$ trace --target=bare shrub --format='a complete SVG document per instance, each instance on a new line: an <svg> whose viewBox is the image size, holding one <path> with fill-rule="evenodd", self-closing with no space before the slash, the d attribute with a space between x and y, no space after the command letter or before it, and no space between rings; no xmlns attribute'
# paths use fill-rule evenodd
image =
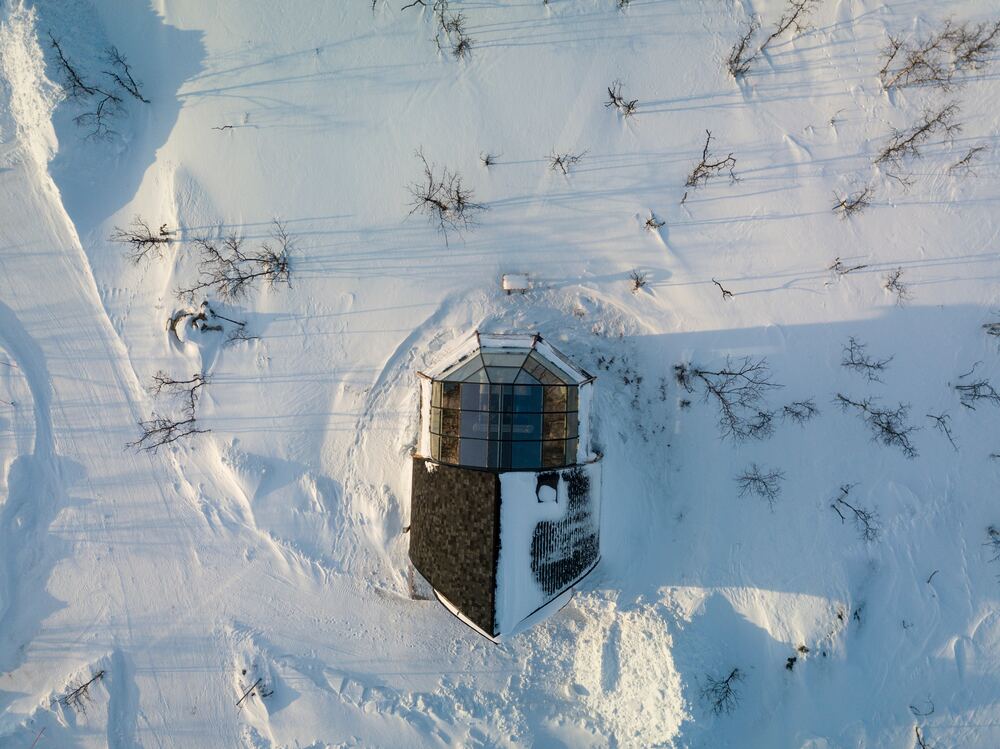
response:
<svg viewBox="0 0 1000 749"><path fill-rule="evenodd" d="M974 168L983 154L989 151L989 147L985 145L979 145L970 148L961 158L949 167L948 174L964 176L976 174Z"/></svg>
<svg viewBox="0 0 1000 749"><path fill-rule="evenodd" d="M870 267L866 264L848 265L842 262L841 258L837 257L827 269L832 271L841 276L865 269L865 268Z"/></svg>
<svg viewBox="0 0 1000 749"><path fill-rule="evenodd" d="M927 418L933 420L935 428L943 434L944 434L955 451L958 452L957 444L955 443L950 426L950 415L946 413L940 414L926 414Z"/></svg>
<svg viewBox="0 0 1000 749"><path fill-rule="evenodd" d="M722 438L730 438L737 442L749 439L764 439L773 433L774 412L765 408L765 393L782 386L772 382L766 358L755 359L748 357L735 361L727 357L725 366L717 370L679 364L674 367L676 380L687 392L693 392L700 387L706 400L714 402L720 412L718 424Z"/></svg>
<svg viewBox="0 0 1000 749"><path fill-rule="evenodd" d="M953 102L939 109L925 109L918 123L905 130L894 130L888 142L874 159L876 164L900 165L906 158L915 158L921 156L921 149L932 136L940 135L949 140L962 130L962 125L955 120L960 111L958 104Z"/></svg>
<svg viewBox="0 0 1000 749"><path fill-rule="evenodd" d="M137 422L142 432L138 440L127 444L127 447L138 451L156 453L160 448L190 436L211 431L198 428L196 424L196 408L202 390L209 382L208 378L198 372L186 380L176 380L160 370L153 377L149 391L154 397L165 394L181 401L179 417L161 416L154 412L150 419Z"/></svg>
<svg viewBox="0 0 1000 749"><path fill-rule="evenodd" d="M903 305L912 298L907 284L902 281L903 268L896 268L884 277L883 282L883 288L895 296L897 305Z"/></svg>
<svg viewBox="0 0 1000 749"><path fill-rule="evenodd" d="M915 736L917 744L917 749L933 749L932 745L928 743L921 730L920 726L914 726Z"/></svg>
<svg viewBox="0 0 1000 749"><path fill-rule="evenodd" d="M634 114L638 105L638 100L634 99L628 100L622 93L622 88L623 84L620 80L616 80L608 88L608 100L605 104L605 108L615 108L626 118Z"/></svg>
<svg viewBox="0 0 1000 749"><path fill-rule="evenodd" d="M650 231L657 231L664 226L666 222L657 218L654 213L650 212L650 215L647 219L644 225L645 228Z"/></svg>
<svg viewBox="0 0 1000 749"><path fill-rule="evenodd" d="M752 48L752 40L759 27L759 22L755 19L751 19L745 32L732 47L726 61L726 69L734 79L739 79L749 74L753 63L760 51Z"/></svg>
<svg viewBox="0 0 1000 749"><path fill-rule="evenodd" d="M984 544L992 555L988 562L995 562L1000 561L1000 531L995 526L991 525L987 529L987 540Z"/></svg>
<svg viewBox="0 0 1000 749"><path fill-rule="evenodd" d="M477 223L478 216L487 209L485 205L475 202L473 190L464 185L461 175L446 168L438 171L427 161L421 149L415 153L423 165L423 181L411 184L409 188L412 198L410 215L420 213L428 217L429 221L434 224L444 237L447 245L451 231L460 234L464 231L472 229Z"/></svg>
<svg viewBox="0 0 1000 749"><path fill-rule="evenodd" d="M848 501L850 493L854 485L849 484L840 486L838 495L831 502L831 507L844 523L850 515L861 540L868 542L877 541L881 533L881 525L877 511L868 509Z"/></svg>
<svg viewBox="0 0 1000 749"><path fill-rule="evenodd" d="M731 713L739 704L740 698L738 687L739 683L743 681L744 675L739 669L734 667L726 677L718 678L706 674L705 682L701 690L701 696L708 703L709 707L714 714L718 715Z"/></svg>
<svg viewBox="0 0 1000 749"><path fill-rule="evenodd" d="M587 150L577 154L569 153L551 153L549 157L549 169L561 171L563 175L568 175L569 171L579 163L586 154Z"/></svg>
<svg viewBox="0 0 1000 749"><path fill-rule="evenodd" d="M844 196L843 197L835 193L835 203L833 207L834 212L845 218L862 213L866 208L870 207L874 191L873 186L868 186L861 190Z"/></svg>
<svg viewBox="0 0 1000 749"><path fill-rule="evenodd" d="M712 283L718 287L721 293L723 301L726 301L734 296L732 292L724 287L721 283L714 278L712 278Z"/></svg>
<svg viewBox="0 0 1000 749"><path fill-rule="evenodd" d="M142 84L133 77L131 68L125 56L114 46L110 46L105 51L104 56L105 62L113 69L104 71L105 75L111 79L119 88L135 99L143 103L149 104L150 102L142 93L141 88Z"/></svg>
<svg viewBox="0 0 1000 749"><path fill-rule="evenodd" d="M270 287L280 284L290 285L292 240L283 223L275 219L272 229L272 242L262 242L257 249L246 249L243 236L233 233L221 240L205 238L196 238L195 243L200 252L199 278L195 283L178 288L176 293L179 297L193 300L196 295L207 290L212 290L224 300L235 300L247 296L260 281Z"/></svg>
<svg viewBox="0 0 1000 749"><path fill-rule="evenodd" d="M915 458L918 453L911 440L911 435L919 429L907 423L910 408L908 404L900 403L894 408L886 408L878 405L874 398L868 397L857 402L838 392L833 401L845 411L853 409L863 420L872 432L872 439L887 446L899 448L907 458Z"/></svg>
<svg viewBox="0 0 1000 749"><path fill-rule="evenodd" d="M483 152L480 156L480 160L484 167L489 168L495 165L503 154L495 154L491 152Z"/></svg>
<svg viewBox="0 0 1000 749"><path fill-rule="evenodd" d="M710 146L712 139L711 131L706 130L706 139L700 161L695 166L687 177L685 185L694 188L702 186L712 178L728 172L731 183L738 180L734 170L737 162L732 153L723 158L718 158L710 154Z"/></svg>
<svg viewBox="0 0 1000 749"><path fill-rule="evenodd" d="M648 274L634 269L630 272L629 276L632 286L632 293L634 294L647 285L648 281Z"/></svg>
<svg viewBox="0 0 1000 749"><path fill-rule="evenodd" d="M774 30L767 38L761 46L761 50L767 48L771 42L777 39L788 31L792 31L796 34L802 33L808 29L807 19L821 5L821 0L789 0L788 5L776 24Z"/></svg>
<svg viewBox="0 0 1000 749"><path fill-rule="evenodd" d="M996 406L1000 406L1000 395L988 380L978 380L970 383L955 385L954 389L959 393L961 404L974 411L977 403L982 402Z"/></svg>
<svg viewBox="0 0 1000 749"><path fill-rule="evenodd" d="M89 691L90 686L96 682L102 680L105 675L105 669L99 671L87 681L82 683L75 687L59 698L59 703L66 707L70 708L77 712L86 712L86 703L90 700Z"/></svg>
<svg viewBox="0 0 1000 749"><path fill-rule="evenodd" d="M884 60L878 75L885 89L927 85L949 89L957 75L982 68L993 56L1000 41L1000 21L975 24L967 23L957 24L949 19L941 29L924 38L907 41L891 35L882 53Z"/></svg>
<svg viewBox="0 0 1000 749"><path fill-rule="evenodd" d="M765 500L773 510L774 504L781 492L781 482L784 478L784 472L778 469L763 470L754 462L736 480L740 490L739 497L753 495Z"/></svg>
<svg viewBox="0 0 1000 749"><path fill-rule="evenodd" d="M820 412L813 399L794 401L782 407L782 418L797 424L802 425L819 415Z"/></svg>
<svg viewBox="0 0 1000 749"><path fill-rule="evenodd" d="M162 249L174 240L174 232L168 229L164 222L155 234L142 217L136 216L128 227L124 228L115 226L109 238L110 241L127 245L126 256L132 263L137 264L146 259L153 256L158 258L162 256Z"/></svg>
<svg viewBox="0 0 1000 749"><path fill-rule="evenodd" d="M867 346L852 336L842 351L842 366L864 375L871 382L882 382L880 376L894 357L892 356L882 359L878 359L868 356L866 352Z"/></svg>

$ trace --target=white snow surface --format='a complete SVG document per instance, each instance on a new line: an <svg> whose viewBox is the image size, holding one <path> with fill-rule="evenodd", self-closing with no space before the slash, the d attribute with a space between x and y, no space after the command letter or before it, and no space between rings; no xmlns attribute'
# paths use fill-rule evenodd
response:
<svg viewBox="0 0 1000 749"><path fill-rule="evenodd" d="M634 0L621 12L613 0L453 1L475 43L467 61L436 51L432 12L394 0L212 0L0 0L0 747L653 747L913 748L920 733L935 748L1000 746L1000 592L986 528L1000 523L997 413L989 403L963 409L954 384L1000 377L1000 350L981 325L997 319L1000 60L971 74L949 92L916 88L886 94L876 77L887 34L924 35L948 17L980 23L998 15L994 0L824 0L806 32L776 41L740 84L727 77L722 62L749 16L773 26L784 6L777 0ZM418 436L416 372L472 328L497 332L537 331L596 377L593 448L603 452L602 562L568 606L536 627L494 646L431 601L411 599L407 555L409 452ZM239 233L258 244L277 216L295 239L292 282L216 307L260 338L222 347L219 333L170 338L165 320L186 305L173 290L198 276L194 237ZM769 407L813 397L822 414L803 426L779 420L773 438L737 444L720 439L713 405L678 388L672 365L688 361L711 369L743 355L766 356L776 383ZM129 59L150 103L129 102L109 141L87 140L73 122L82 105L61 97L48 39L50 31L87 75L101 76L101 50L115 44ZM146 390L155 371L210 377L198 410L203 433L152 455L123 449L138 436L136 421L169 408ZM421 179L418 147L432 163L458 171L487 208L475 229L445 239L409 207L408 185ZM908 128L925 108L956 100L964 128L951 142L936 138L900 171L914 175L909 190L871 162L893 127ZM864 423L830 403L835 393L910 404L917 458L872 441ZM137 215L179 231L163 256L133 266L107 237ZM684 188L709 128L716 154L734 153L739 181ZM829 507L841 484L882 519L882 537L868 544ZM775 507L739 492L735 478L752 463L785 471ZM841 350L851 335L890 361L879 384L841 367ZM713 714L701 688L738 667L743 676L733 712ZM845 221L832 213L833 194L875 186L871 208ZM628 120L602 104L615 78L640 107ZM949 174L948 167L976 144L991 146L971 175ZM531 271L533 290L509 296L499 288L502 273ZM881 279L900 267L913 299L898 306ZM551 152L587 152L567 176L548 167ZM80 710L59 699L103 669ZM949 414L955 450L926 414ZM841 276L826 270L835 258L866 268ZM648 273L648 284L632 294L630 270ZM666 223L656 232L643 228L651 212Z"/></svg>

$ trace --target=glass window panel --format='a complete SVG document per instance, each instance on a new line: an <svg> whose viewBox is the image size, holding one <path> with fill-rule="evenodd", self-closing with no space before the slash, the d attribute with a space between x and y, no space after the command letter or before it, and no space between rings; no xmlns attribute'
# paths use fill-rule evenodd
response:
<svg viewBox="0 0 1000 749"><path fill-rule="evenodd" d="M565 463L568 465L577 463L578 439L570 439L566 441L566 454Z"/></svg>
<svg viewBox="0 0 1000 749"><path fill-rule="evenodd" d="M512 383L515 379L521 370L507 367L490 367L488 370L490 381L496 383Z"/></svg>
<svg viewBox="0 0 1000 749"><path fill-rule="evenodd" d="M445 379L449 381L465 381L469 376L473 374L481 368L483 364L481 357L477 355L453 371L446 375Z"/></svg>
<svg viewBox="0 0 1000 749"><path fill-rule="evenodd" d="M438 382L432 382L431 406L441 406L442 390L442 383Z"/></svg>
<svg viewBox="0 0 1000 749"><path fill-rule="evenodd" d="M517 412L536 412L542 410L542 387L534 386L515 385L513 389L513 410Z"/></svg>
<svg viewBox="0 0 1000 749"><path fill-rule="evenodd" d="M473 439L460 439L460 463L463 465L477 467L488 467L488 461L487 459L489 443L485 440Z"/></svg>
<svg viewBox="0 0 1000 749"><path fill-rule="evenodd" d="M572 411L578 411L578 388L574 386L575 387L569 387L567 391L567 410Z"/></svg>
<svg viewBox="0 0 1000 749"><path fill-rule="evenodd" d="M461 436L482 439L487 439L490 435L489 423L491 415L487 412L467 411L461 412Z"/></svg>
<svg viewBox="0 0 1000 749"><path fill-rule="evenodd" d="M513 415L512 439L517 440L536 440L540 438L542 415L537 413L523 414L518 413Z"/></svg>
<svg viewBox="0 0 1000 749"><path fill-rule="evenodd" d="M488 448L487 463L489 468L498 468L502 467L499 462L500 456L500 450L501 442L494 440L490 440L488 444Z"/></svg>
<svg viewBox="0 0 1000 749"><path fill-rule="evenodd" d="M440 384L442 385L442 397L441 406L447 408L454 408L456 409L460 407L460 387L459 383L445 382Z"/></svg>
<svg viewBox="0 0 1000 749"><path fill-rule="evenodd" d="M431 457L435 460L441 460L440 449L440 438L438 435L432 434L430 438L430 445Z"/></svg>
<svg viewBox="0 0 1000 749"><path fill-rule="evenodd" d="M500 412L502 407L502 387L499 385L493 385L490 389L490 410L494 412Z"/></svg>
<svg viewBox="0 0 1000 749"><path fill-rule="evenodd" d="M484 411L489 410L489 402L490 386L481 384L469 383L464 383L461 388L461 408L464 410L480 410Z"/></svg>
<svg viewBox="0 0 1000 749"><path fill-rule="evenodd" d="M549 386L544 388L544 411L554 411L565 412L567 396L566 395L567 388L562 386Z"/></svg>
<svg viewBox="0 0 1000 749"><path fill-rule="evenodd" d="M566 423L566 418L565 414L557 413L545 413L543 419L543 423L542 438L549 440L557 439L562 440L567 436Z"/></svg>
<svg viewBox="0 0 1000 749"><path fill-rule="evenodd" d="M557 467L564 464L565 456L565 442L561 441L546 441L541 443L542 467Z"/></svg>
<svg viewBox="0 0 1000 749"><path fill-rule="evenodd" d="M512 443L509 441L502 441L498 443L499 445L499 468L503 469L507 469L511 468L511 461Z"/></svg>
<svg viewBox="0 0 1000 749"><path fill-rule="evenodd" d="M441 455L440 460L444 463L459 463L459 439L456 437L441 437Z"/></svg>
<svg viewBox="0 0 1000 749"><path fill-rule="evenodd" d="M466 378L466 382L488 383L490 378L487 369L483 368L472 374Z"/></svg>
<svg viewBox="0 0 1000 749"><path fill-rule="evenodd" d="M578 436L578 414L573 412L567 413L567 423L566 432L567 436L574 437Z"/></svg>
<svg viewBox="0 0 1000 749"><path fill-rule="evenodd" d="M458 436L460 429L460 411L451 409L443 409L441 412L441 422L439 432L444 435L451 436Z"/></svg>
<svg viewBox="0 0 1000 749"><path fill-rule="evenodd" d="M522 369L519 372L515 381L516 384L520 384L535 385L539 384L539 381L527 371Z"/></svg>
<svg viewBox="0 0 1000 749"><path fill-rule="evenodd" d="M515 442L511 444L511 467L515 469L533 469L540 466L540 442Z"/></svg>
<svg viewBox="0 0 1000 749"><path fill-rule="evenodd" d="M503 367L507 367L520 368L525 361L527 354L523 352L509 353L489 353L483 352L482 356L485 366L490 367L498 366Z"/></svg>
<svg viewBox="0 0 1000 749"><path fill-rule="evenodd" d="M430 431L433 433L441 433L441 410L438 408L431 408L431 420Z"/></svg>

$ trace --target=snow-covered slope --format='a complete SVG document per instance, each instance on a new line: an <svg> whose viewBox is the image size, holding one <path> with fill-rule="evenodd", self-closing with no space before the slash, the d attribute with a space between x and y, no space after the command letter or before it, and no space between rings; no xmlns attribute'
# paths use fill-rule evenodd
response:
<svg viewBox="0 0 1000 749"><path fill-rule="evenodd" d="M1000 349L981 326L998 319L998 60L947 91L920 88L884 93L877 75L887 34L926 35L945 20L985 22L998 14L990 0L824 0L806 32L777 39L739 84L723 70L730 46L753 15L771 28L784 11L779 0L634 0L622 11L614 0L451 1L475 43L467 60L436 51L433 12L397 0L218 0L0 0L0 747L212 747L457 746L914 747L919 734L933 747L1000 745L1000 592L986 528L1000 524L995 406L962 407L955 385L1000 377ZM411 599L407 558L409 451L417 436L416 371L472 328L539 332L597 375L594 442L604 453L602 561L573 602L550 620L497 646L477 637L434 602ZM293 237L292 282L213 306L254 337L223 346L221 333L170 336L167 320L191 305L173 292L199 275L195 238L241 233L251 245L266 241L277 217ZM674 364L720 368L728 357L766 357L775 383L767 408L812 398L821 413L803 426L778 418L773 437L736 444L719 438L715 406L678 385ZM108 140L88 140L73 121L85 104L60 98L50 32L86 75L101 77L108 45L126 54L149 102L128 101ZM145 390L156 371L210 377L197 410L202 433L151 456L123 448L138 437L136 422L170 406ZM410 208L409 185L422 177L417 148L435 165L457 170L487 208L474 229L446 240ZM895 170L871 165L890 134L954 100L964 129ZM916 458L874 441L862 420L832 404L835 394L909 404ZM178 232L161 257L132 265L108 235L137 216ZM684 187L708 131L717 155L734 154L737 183L721 177L696 190ZM857 506L878 511L882 534L868 543L829 506L845 484ZM754 463L785 475L774 506L740 492L735 478ZM877 383L840 365L850 336L889 362ZM701 690L738 667L736 709L715 715ZM874 186L872 206L846 221L833 213L834 195ZM603 105L614 79L640 104L630 119ZM530 272L535 289L509 298L498 287L502 272ZM899 267L912 299L899 305L882 280ZM979 143L990 147L970 174L948 168ZM548 167L553 152L586 153L566 176ZM77 707L59 699L103 670ZM954 446L927 414L947 415ZM842 276L828 269L835 259L862 268ZM648 285L632 294L631 270L647 273ZM651 212L665 223L657 232L643 227Z"/></svg>

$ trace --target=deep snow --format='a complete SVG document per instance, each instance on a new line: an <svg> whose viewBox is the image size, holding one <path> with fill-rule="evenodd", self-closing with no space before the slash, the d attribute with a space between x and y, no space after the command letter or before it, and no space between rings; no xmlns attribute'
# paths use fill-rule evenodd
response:
<svg viewBox="0 0 1000 749"><path fill-rule="evenodd" d="M980 22L997 14L990 0L825 0L809 32L774 45L742 85L727 77L721 62L750 14L772 25L782 10L778 0L635 0L621 13L613 0L455 1L476 44L466 62L436 53L431 13L389 2L224 0L0 0L0 747L570 746L914 747L916 725L933 747L994 747L1000 744L1000 591L985 529L1000 522L996 499L1000 445L993 406L963 409L953 388L963 373L998 378L998 344L980 326L998 319L998 61L947 93L918 88L886 95L876 76L887 33L924 34L948 16ZM540 332L597 377L593 437L604 458L602 562L570 605L542 624L496 647L465 628L434 601L411 600L406 556L410 449L417 437L417 371L471 329ZM226 347L211 333L172 341L164 322L185 305L172 290L198 272L192 245L178 241L160 258L133 267L107 236L138 214L186 239L236 230L257 243L281 217L296 240L291 288L266 289L223 309L260 338ZM804 426L780 422L772 439L736 445L719 439L713 406L677 387L674 363L720 364L729 356L766 356L778 384L770 405L813 397L823 413ZM80 105L60 99L46 37L51 30L84 69L99 75L101 49L116 44L132 63L152 104L131 103L109 142L85 141L72 121ZM198 418L211 432L152 456L122 449L159 402L143 390L158 370L211 375ZM458 170L488 208L476 229L446 241L409 208L408 184L419 179L418 147L436 164ZM926 105L959 101L964 131L908 165L916 180L909 191L870 164L893 127L908 127ZM917 458L873 442L861 421L830 403L835 393L910 403ZM739 183L719 179L680 200L708 128L720 153L734 152ZM866 544L828 506L842 484L882 518L882 538ZM734 478L753 462L786 473L775 508L739 493ZM714 716L700 695L705 679L736 667L746 674L735 711ZM850 335L892 360L879 384L839 366ZM874 206L848 221L833 215L833 191L876 186ZM640 107L628 121L603 106L606 86L618 78ZM992 146L972 175L949 176L947 167L980 142ZM881 287L884 275L900 266L914 298L903 306ZM83 712L57 700L103 668ZM526 296L502 294L500 276L530 272L534 288ZM551 151L587 152L566 177L547 168ZM956 451L925 415L950 413ZM866 268L842 277L826 270L835 257ZM236 702L259 677L271 695ZM648 287L631 294L630 269L648 272ZM651 211L667 223L656 233L642 228ZM489 170L478 162L485 151L501 154ZM735 294L722 300L713 278Z"/></svg>

